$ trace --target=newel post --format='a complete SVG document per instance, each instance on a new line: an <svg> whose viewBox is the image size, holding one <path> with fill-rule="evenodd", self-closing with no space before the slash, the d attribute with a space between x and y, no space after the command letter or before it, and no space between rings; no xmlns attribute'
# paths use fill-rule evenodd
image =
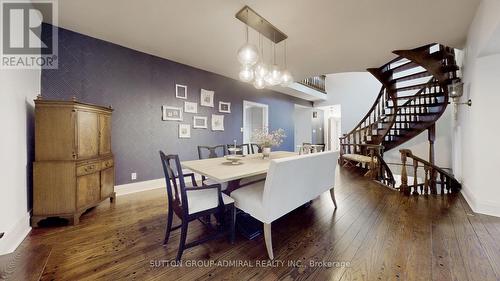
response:
<svg viewBox="0 0 500 281"><path fill-rule="evenodd" d="M406 150L400 150L401 156L402 165L401 176L401 182L400 191L404 193L406 195L410 195L410 191L408 185L407 165L406 164L407 159Z"/></svg>

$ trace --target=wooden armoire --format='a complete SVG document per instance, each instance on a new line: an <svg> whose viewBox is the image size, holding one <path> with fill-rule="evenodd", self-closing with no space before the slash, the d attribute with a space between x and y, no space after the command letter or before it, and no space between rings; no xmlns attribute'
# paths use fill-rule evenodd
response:
<svg viewBox="0 0 500 281"><path fill-rule="evenodd" d="M71 224L78 224L81 214L108 198L113 203L115 199L114 185L115 179L114 160L111 147L111 122L112 108L100 106L79 102L74 99L70 101L63 101L47 100L39 97L35 101L35 154L33 186L33 213L30 224L35 228L41 220L51 217L58 217L68 219Z"/></svg>

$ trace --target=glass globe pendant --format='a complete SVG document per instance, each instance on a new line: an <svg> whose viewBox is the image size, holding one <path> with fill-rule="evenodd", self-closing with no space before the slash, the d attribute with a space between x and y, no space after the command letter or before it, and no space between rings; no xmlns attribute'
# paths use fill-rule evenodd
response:
<svg viewBox="0 0 500 281"><path fill-rule="evenodd" d="M267 64L262 61L261 61L255 66L254 70L254 74L256 79L262 79L262 80L268 75L269 71Z"/></svg>
<svg viewBox="0 0 500 281"><path fill-rule="evenodd" d="M291 73L287 68L287 63L286 40L284 43L284 69L281 74L281 86L286 87L291 85L294 81L293 82L293 77Z"/></svg>
<svg viewBox="0 0 500 281"><path fill-rule="evenodd" d="M247 43L241 47L238 51L237 57L239 62L243 65L247 65L252 66L257 62L259 58L258 53L258 49L254 45Z"/></svg>
<svg viewBox="0 0 500 281"><path fill-rule="evenodd" d="M248 65L252 66L258 62L259 58L259 52L256 46L253 45L249 43L248 26L247 24L246 29L246 43L238 50L237 55L238 61L243 65Z"/></svg>
<svg viewBox="0 0 500 281"><path fill-rule="evenodd" d="M265 83L264 79L260 78L256 78L253 83L254 87L257 89L261 89L265 88Z"/></svg>
<svg viewBox="0 0 500 281"><path fill-rule="evenodd" d="M289 86L293 83L293 79L292 75L289 70L284 69L286 70L282 71L281 78L281 86L285 87Z"/></svg>
<svg viewBox="0 0 500 281"><path fill-rule="evenodd" d="M246 65L242 67L239 73L239 79L244 82L250 82L253 80L254 76L254 71L252 67L247 65Z"/></svg>
<svg viewBox="0 0 500 281"><path fill-rule="evenodd" d="M281 70L279 66L275 64L274 63L271 67L269 72L265 78L265 82L269 85L271 86L275 86L281 83L282 81L282 79Z"/></svg>
<svg viewBox="0 0 500 281"><path fill-rule="evenodd" d="M274 42L273 47L273 65L270 66L269 72L264 79L265 79L266 84L270 86L275 86L281 83L281 70L279 66L277 65L276 60L276 45Z"/></svg>

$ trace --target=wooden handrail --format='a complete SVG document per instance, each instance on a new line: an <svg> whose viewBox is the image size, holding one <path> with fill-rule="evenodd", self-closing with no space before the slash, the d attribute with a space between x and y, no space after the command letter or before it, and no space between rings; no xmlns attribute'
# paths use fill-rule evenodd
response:
<svg viewBox="0 0 500 281"><path fill-rule="evenodd" d="M461 185L458 181L452 174L437 166L421 158L416 156L408 149L400 149L402 165L401 176L401 183L400 190L406 195L414 194L412 195L426 194L437 194L437 184L440 183L441 187L441 194L457 192L461 187ZM406 162L408 158L413 160L413 173L414 183L411 185L408 184L408 175ZM418 177L417 170L419 165L423 165L425 173L424 176L424 183L418 183Z"/></svg>

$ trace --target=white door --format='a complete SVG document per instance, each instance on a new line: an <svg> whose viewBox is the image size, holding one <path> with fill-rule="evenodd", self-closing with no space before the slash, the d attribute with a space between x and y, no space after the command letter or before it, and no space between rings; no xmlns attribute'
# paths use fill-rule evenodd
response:
<svg viewBox="0 0 500 281"><path fill-rule="evenodd" d="M333 118L328 118L328 144L329 150L338 151L340 148L340 144L339 140L341 132L341 128L340 119L331 117Z"/></svg>

